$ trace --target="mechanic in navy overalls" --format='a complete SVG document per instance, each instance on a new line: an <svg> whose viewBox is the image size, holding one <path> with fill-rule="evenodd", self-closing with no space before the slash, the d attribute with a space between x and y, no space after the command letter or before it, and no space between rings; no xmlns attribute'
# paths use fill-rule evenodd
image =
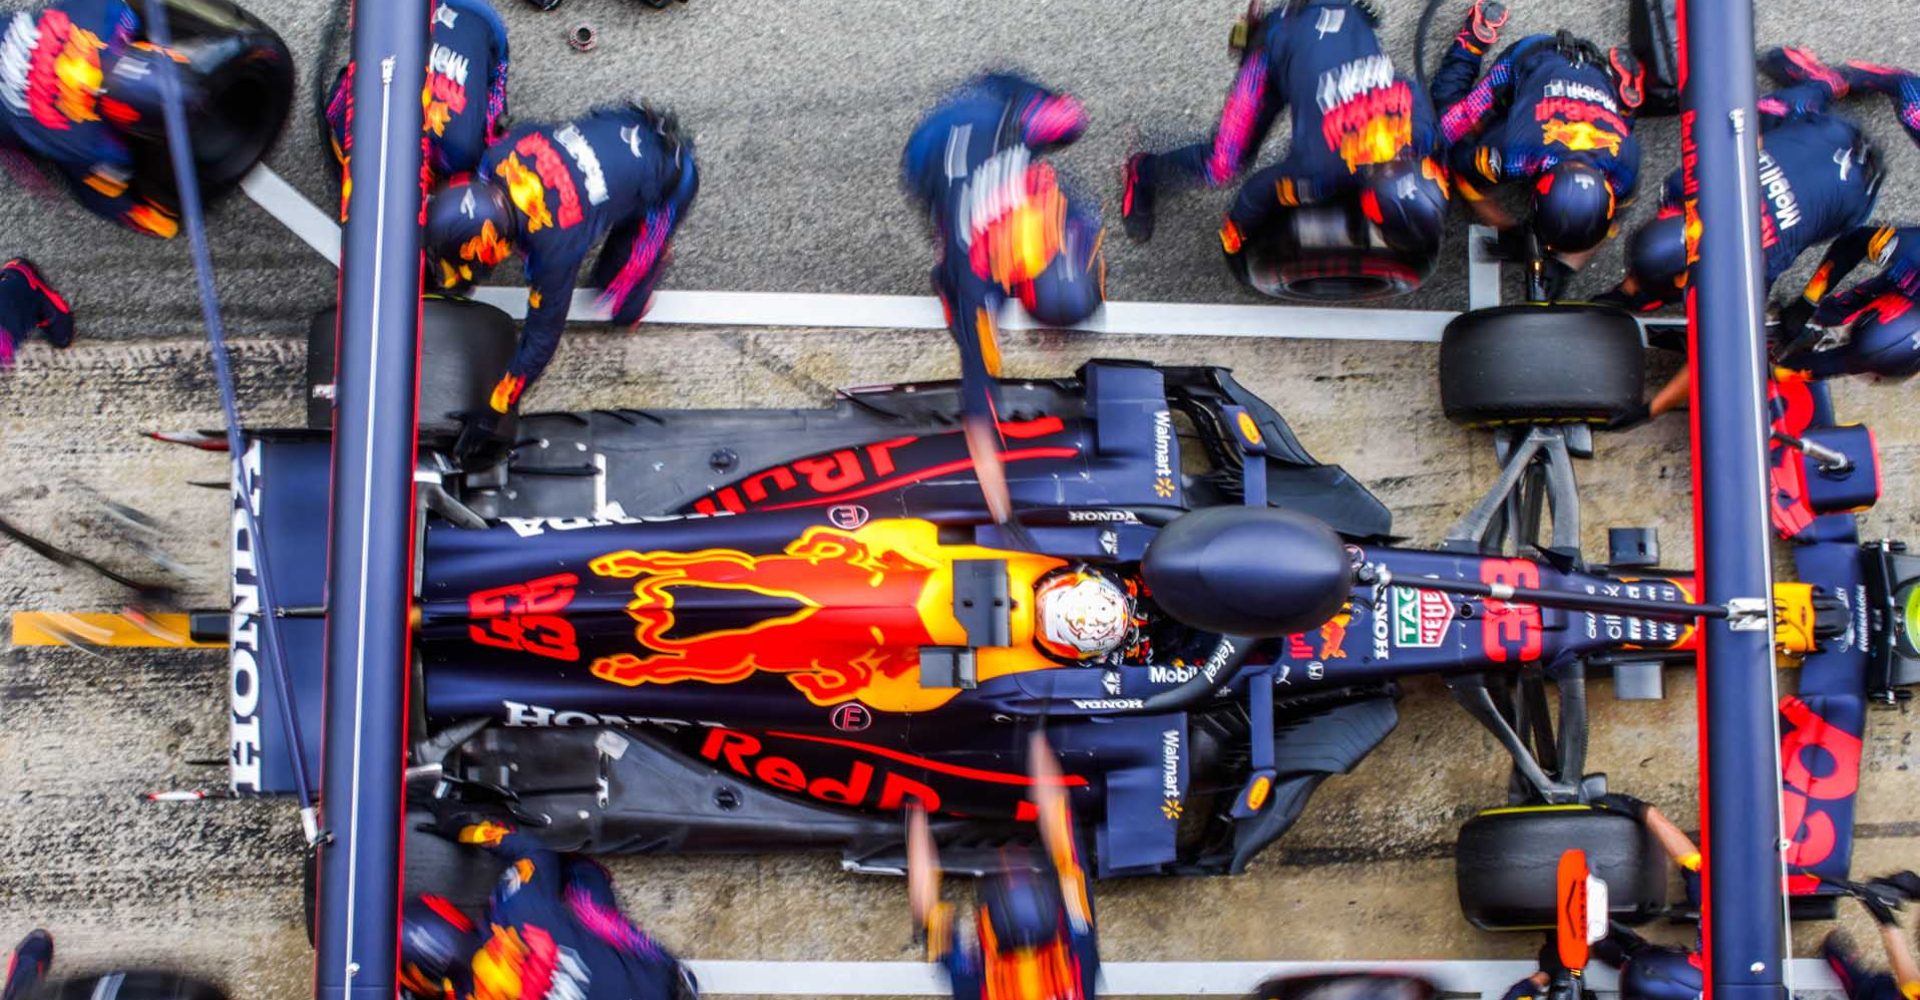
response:
<svg viewBox="0 0 1920 1000"><path fill-rule="evenodd" d="M506 27L487 0L439 0L434 4L426 82L422 97L427 144L427 166L435 182L457 179L476 170L486 149L500 138L505 125L509 55ZM351 62L342 71L325 110L333 147L345 178L350 156L353 67ZM348 191L342 190L341 213L344 219Z"/></svg>
<svg viewBox="0 0 1920 1000"><path fill-rule="evenodd" d="M1774 49L1762 56L1761 67L1769 76L1792 84L1759 99L1757 106L1761 121L1758 172L1762 205L1761 236L1768 287L1805 251L1863 225L1871 213L1884 175L1877 151L1855 122L1829 111L1833 102L1845 97L1851 88L1840 74L1821 65L1802 49ZM1628 275L1616 291L1602 298L1645 312L1678 302L1685 292L1687 261L1684 178L1676 169L1665 183L1659 216L1634 235L1627 252Z"/></svg>
<svg viewBox="0 0 1920 1000"><path fill-rule="evenodd" d="M1527 257L1529 232L1547 261L1549 289L1562 284L1611 233L1615 217L1637 189L1641 151L1632 127L1633 114L1643 100L1643 70L1630 54L1618 49L1606 54L1591 42L1565 32L1529 35L1507 47L1481 74L1485 53L1496 41L1508 14L1499 4L1484 0L1476 4L1436 74L1432 87L1454 181L1476 218L1500 232L1497 248L1510 260ZM1530 186L1530 215L1524 227L1491 198L1490 188L1508 183Z"/></svg>
<svg viewBox="0 0 1920 1000"><path fill-rule="evenodd" d="M547 367L557 348L571 308L573 292L590 249L605 238L591 277L614 324L632 326L644 315L667 257L668 239L691 207L699 186L693 145L671 114L635 104L598 109L573 122L521 125L487 151L474 175L440 190L428 203L425 242L431 272L443 289L461 289L517 251L523 254L530 284L527 315L517 351L491 394L490 410L469 420L486 427L510 410Z"/></svg>
<svg viewBox="0 0 1920 1000"><path fill-rule="evenodd" d="M17 346L37 332L54 348L64 349L72 343L74 332L71 310L63 297L48 284L31 262L23 258L15 258L0 265L0 371L13 366Z"/></svg>
<svg viewBox="0 0 1920 1000"><path fill-rule="evenodd" d="M698 994L690 971L621 912L606 869L587 857L550 851L525 835L497 823L483 822L460 828L455 836L462 843L486 847L506 864L481 921L475 921L443 900L426 895L410 900L403 910L401 979L409 993L424 1000L689 1000Z"/></svg>
<svg viewBox="0 0 1920 1000"><path fill-rule="evenodd" d="M62 177L75 199L92 212L144 235L169 238L179 231L175 212L140 193L135 182L136 161L128 140L135 128L158 137L162 125L156 78L150 67L158 51L137 38L141 20L127 4L118 0L69 0L36 11L12 13L0 38L0 148L18 150L49 166Z"/></svg>
<svg viewBox="0 0 1920 1000"><path fill-rule="evenodd" d="M1861 374L1889 378L1904 378L1920 372L1920 226L1867 225L1853 230L1833 243L1800 298L1780 310L1780 344L1775 353L1775 363L1820 377ZM1836 293L1836 289L1859 264L1871 261L1879 272Z"/></svg>
<svg viewBox="0 0 1920 1000"><path fill-rule="evenodd" d="M1069 327L1089 317L1104 301L1104 262L1101 219L1097 207L1067 191L1051 165L1038 157L1076 141L1087 125L1084 109L1074 97L1053 91L1014 73L991 73L970 80L931 110L909 136L902 158L902 181L909 195L927 211L940 254L930 276L962 352L984 350L987 370L998 374L996 316L1007 297L1017 297L1032 316L1047 326Z"/></svg>
<svg viewBox="0 0 1920 1000"><path fill-rule="evenodd" d="M1229 184L1254 158L1283 107L1291 109L1291 145L1287 157L1247 179L1222 225L1221 243L1236 274L1245 272L1243 247L1286 208L1356 198L1390 244L1414 251L1436 243L1444 226L1449 192L1444 170L1432 157L1437 140L1433 107L1419 82L1397 72L1375 34L1377 14L1361 0L1291 0L1262 17L1248 17L1235 27L1241 65L1211 140L1160 153L1135 153L1125 165L1122 217L1130 238L1143 241L1151 238L1159 194L1198 182L1216 188Z"/></svg>
<svg viewBox="0 0 1920 1000"><path fill-rule="evenodd" d="M915 806L908 820L908 871L910 902L916 921L925 929L929 960L946 968L955 1000L1092 1000L1100 964L1087 872L1080 865L1063 773L1044 736L1036 733L1029 742L1029 778L1041 840L1047 856L1032 871L1015 868L988 877L979 888L975 919L978 948L969 948L962 938L953 905L940 900L940 867L925 812Z"/></svg>

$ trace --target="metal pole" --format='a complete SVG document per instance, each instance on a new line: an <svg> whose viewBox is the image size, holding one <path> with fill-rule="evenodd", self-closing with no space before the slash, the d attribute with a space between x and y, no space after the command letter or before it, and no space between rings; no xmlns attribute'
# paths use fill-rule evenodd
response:
<svg viewBox="0 0 1920 1000"><path fill-rule="evenodd" d="M1700 234L1687 300L1691 352L1697 555L1704 604L1767 602L1771 593L1770 534L1766 504L1768 423L1765 417L1763 311L1765 291L1761 261L1751 0L1680 0L1683 168L1688 211ZM1703 930L1708 996L1720 1000L1784 1000L1785 921L1776 684L1769 614L1726 621L1702 620L1699 671L1702 782Z"/></svg>
<svg viewBox="0 0 1920 1000"><path fill-rule="evenodd" d="M422 204L422 103L430 4L424 2L359 3L355 12L351 190L340 284L332 474L321 818L327 837L320 847L315 997L329 1000L391 1000L396 994L408 682L418 335L421 281L419 222Z"/></svg>

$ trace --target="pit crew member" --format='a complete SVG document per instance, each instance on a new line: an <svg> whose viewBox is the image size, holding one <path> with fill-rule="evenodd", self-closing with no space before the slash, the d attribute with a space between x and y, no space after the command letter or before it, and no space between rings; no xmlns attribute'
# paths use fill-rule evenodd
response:
<svg viewBox="0 0 1920 1000"><path fill-rule="evenodd" d="M24 258L15 258L0 265L0 370L11 368L18 345L37 332L55 348L64 349L73 342L74 326L70 308L64 299L41 275L35 266Z"/></svg>
<svg viewBox="0 0 1920 1000"><path fill-rule="evenodd" d="M1498 248L1509 259L1525 258L1534 243L1549 263L1549 288L1562 284L1610 233L1619 211L1632 197L1639 181L1640 146L1633 132L1633 114L1643 101L1644 71L1630 52L1617 48L1605 53L1591 42L1564 31L1526 36L1508 47L1482 72L1485 53L1497 41L1508 12L1492 0L1479 0L1435 75L1432 87L1455 184L1476 218L1499 231ZM1509 184L1529 187L1530 211L1524 226L1491 198L1490 188Z"/></svg>
<svg viewBox="0 0 1920 1000"><path fill-rule="evenodd" d="M1223 187L1252 162L1281 110L1291 108L1292 144L1285 159L1247 179L1223 224L1220 237L1231 267L1244 269L1243 244L1286 208L1356 197L1389 244L1412 250L1434 245L1443 229L1449 192L1446 174L1433 157L1437 137L1433 107L1420 83L1396 71L1375 33L1378 16L1365 0L1291 0L1261 16L1255 10L1234 29L1240 67L1211 140L1164 152L1134 154L1124 167L1122 213L1128 236L1143 242L1152 236L1157 197L1187 184Z"/></svg>
<svg viewBox="0 0 1920 1000"><path fill-rule="evenodd" d="M1867 222L1884 176L1878 151L1855 123L1829 109L1850 92L1846 79L1802 49L1773 49L1761 57L1761 68L1771 77L1791 84L1758 100L1761 122L1759 165L1762 205L1762 246L1769 287L1807 249L1837 237ZM1665 184L1659 216L1636 233L1628 245L1628 277L1602 300L1647 312L1679 301L1684 293L1689 256L1683 173L1676 169Z"/></svg>
<svg viewBox="0 0 1920 1000"><path fill-rule="evenodd" d="M606 869L585 856L554 853L513 829L497 823L483 822L459 827L458 841L488 848L506 864L490 901L463 978L451 973L438 985L431 981L436 965L423 966L427 1000L437 1000L432 988L451 989L456 1000L691 1000L698 992L690 971L621 912ZM432 963L445 947L417 948L410 955L403 947L403 960ZM431 913L429 923L442 920L457 931L460 926L443 911ZM410 919L403 934L403 944L418 925ZM442 934L439 939L450 944L459 938Z"/></svg>
<svg viewBox="0 0 1920 1000"><path fill-rule="evenodd" d="M699 186L693 144L672 114L642 104L601 108L571 122L520 125L488 150L472 177L450 184L427 203L425 242L431 272L443 289L461 289L515 252L523 253L529 282L528 310L518 349L493 390L488 411L469 417L469 439L485 438L548 366L560 342L582 267L591 248L605 238L591 277L614 324L635 325L646 311L668 255L669 238L691 208Z"/></svg>
<svg viewBox="0 0 1920 1000"><path fill-rule="evenodd" d="M509 54L506 27L487 0L440 0L434 3L426 81L422 96L427 165L435 181L455 178L476 170L487 148L502 137L506 119ZM325 111L335 155L341 163L343 180L350 159L353 65L350 61L338 77ZM343 185L341 215L344 220L348 193Z"/></svg>
<svg viewBox="0 0 1920 1000"><path fill-rule="evenodd" d="M909 136L902 158L902 181L910 196L928 213L940 253L931 278L962 351L984 350L987 370L999 370L994 320L1005 299L1016 296L1035 319L1050 326L1068 327L1089 317L1104 300L1104 260L1100 211L1066 189L1052 165L1039 158L1078 139L1087 125L1080 102L1014 73L990 73L968 81L929 112Z"/></svg>
<svg viewBox="0 0 1920 1000"><path fill-rule="evenodd" d="M1777 363L1821 377L1858 374L1901 379L1920 371L1920 235L1920 226L1863 226L1835 240L1801 297L1781 310ZM1869 261L1878 269L1877 273L1840 291L1834 291L1860 263Z"/></svg>
<svg viewBox="0 0 1920 1000"><path fill-rule="evenodd" d="M1041 839L1048 856L1033 869L994 874L981 888L974 916L980 948L967 949L960 935L953 905L940 900L940 866L925 812L915 807L908 817L909 891L914 917L926 931L930 961L941 963L948 972L956 1000L1003 998L1018 1000L1087 1000L1093 996L1099 965L1093 913L1086 874L1080 866L1062 771L1043 735L1036 732L1029 744L1029 773Z"/></svg>
<svg viewBox="0 0 1920 1000"><path fill-rule="evenodd" d="M0 38L0 148L16 150L52 168L85 209L143 235L170 238L179 231L175 210L140 193L135 183L136 161L129 139L137 134L158 137L163 131L159 93L151 62L160 52L139 38L140 18L128 4L115 0L66 0L34 10L12 13ZM195 104L188 75L179 73L188 108Z"/></svg>

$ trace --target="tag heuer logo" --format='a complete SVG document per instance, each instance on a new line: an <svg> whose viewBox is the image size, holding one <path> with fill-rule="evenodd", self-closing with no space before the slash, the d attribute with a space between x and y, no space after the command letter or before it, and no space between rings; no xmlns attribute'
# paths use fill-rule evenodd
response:
<svg viewBox="0 0 1920 1000"><path fill-rule="evenodd" d="M1392 601L1392 614L1394 643L1396 647L1431 648L1440 646L1444 640L1455 613L1453 603L1441 592L1422 589L1418 590L1394 589Z"/></svg>

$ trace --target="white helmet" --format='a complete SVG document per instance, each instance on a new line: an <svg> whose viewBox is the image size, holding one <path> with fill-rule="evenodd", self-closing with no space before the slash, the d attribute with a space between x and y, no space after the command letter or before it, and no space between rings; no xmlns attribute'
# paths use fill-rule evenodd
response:
<svg viewBox="0 0 1920 1000"><path fill-rule="evenodd" d="M1035 587L1035 641L1048 653L1067 660L1090 660L1106 655L1121 646L1128 636L1132 621L1132 605L1126 590L1105 574L1085 569L1070 569L1054 573L1040 581Z"/></svg>

